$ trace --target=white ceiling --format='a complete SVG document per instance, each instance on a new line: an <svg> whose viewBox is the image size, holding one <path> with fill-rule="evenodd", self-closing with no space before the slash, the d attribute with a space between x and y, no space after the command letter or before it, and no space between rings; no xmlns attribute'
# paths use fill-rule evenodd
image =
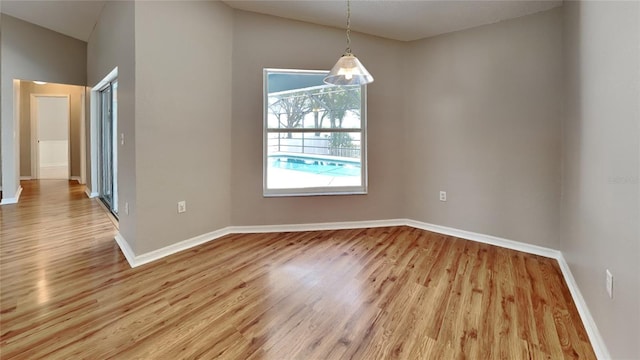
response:
<svg viewBox="0 0 640 360"><path fill-rule="evenodd" d="M397 40L409 41L496 22L550 9L562 5L562 0L474 0L470 1L456 0L352 0L352 30ZM27 1L23 0L2 0L0 11L7 14L87 42L106 0L79 0L72 1L50 0ZM346 20L346 0L295 0L281 1L261 0L257 1L241 0L226 0L225 3L234 8L340 28L344 28Z"/></svg>
<svg viewBox="0 0 640 360"><path fill-rule="evenodd" d="M460 30L522 16L550 9L561 5L563 0L477 0L471 1L449 0L351 0L352 22L352 30L392 39L407 41L414 40ZM345 28L346 18L346 0L330 0L262 1L228 0L224 2L234 8L335 27Z"/></svg>
<svg viewBox="0 0 640 360"><path fill-rule="evenodd" d="M90 35L98 19L106 1L102 0L65 1L61 0L36 0L32 1L24 0L1 0L1 12L6 14L41 26L83 41L88 41Z"/></svg>

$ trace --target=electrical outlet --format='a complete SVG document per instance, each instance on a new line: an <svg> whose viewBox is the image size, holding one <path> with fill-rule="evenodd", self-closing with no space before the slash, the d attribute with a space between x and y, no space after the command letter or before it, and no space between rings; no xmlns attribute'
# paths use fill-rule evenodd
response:
<svg viewBox="0 0 640 360"><path fill-rule="evenodd" d="M126 215L129 215L129 206L128 202L125 202L124 206L124 210Z"/></svg>
<svg viewBox="0 0 640 360"><path fill-rule="evenodd" d="M447 201L447 196L446 191L440 191L439 196L439 200L445 202Z"/></svg>
<svg viewBox="0 0 640 360"><path fill-rule="evenodd" d="M182 213L186 212L186 201L179 201L178 204L178 213Z"/></svg>
<svg viewBox="0 0 640 360"><path fill-rule="evenodd" d="M124 133L121 133L120 139L121 145L124 145L125 142L124 137Z"/></svg>
<svg viewBox="0 0 640 360"><path fill-rule="evenodd" d="M609 269L606 269L606 290L609 297L609 298L613 298L613 277Z"/></svg>

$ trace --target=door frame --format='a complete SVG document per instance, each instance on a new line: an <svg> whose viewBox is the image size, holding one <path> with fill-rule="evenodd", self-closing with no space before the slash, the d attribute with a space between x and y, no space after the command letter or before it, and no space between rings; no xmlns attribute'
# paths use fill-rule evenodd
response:
<svg viewBox="0 0 640 360"><path fill-rule="evenodd" d="M67 162L68 166L68 170L67 179L69 179L71 175L71 111L70 94L52 94L32 93L30 96L31 144L31 179L40 179L39 160L39 149L38 144L39 130L39 126L37 110L37 97L47 97L66 98L67 102L68 110L67 126L68 156Z"/></svg>
<svg viewBox="0 0 640 360"><path fill-rule="evenodd" d="M87 153L86 138L86 87L83 87L83 91L81 95L81 102L80 135L80 184L86 184L86 157Z"/></svg>
<svg viewBox="0 0 640 360"><path fill-rule="evenodd" d="M99 160L98 140L99 132L98 128L100 112L100 91L109 83L118 78L118 67L116 67L100 81L92 87L90 89L90 95L89 100L90 106L89 135L90 147L89 151L90 163L90 189L87 195L91 198L100 196L99 195L98 164Z"/></svg>

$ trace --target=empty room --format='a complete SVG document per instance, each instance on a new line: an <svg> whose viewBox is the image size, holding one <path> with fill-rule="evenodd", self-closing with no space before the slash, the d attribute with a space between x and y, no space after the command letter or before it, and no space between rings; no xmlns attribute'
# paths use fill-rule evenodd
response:
<svg viewBox="0 0 640 360"><path fill-rule="evenodd" d="M123 1L110 0L50 1L1 0L0 11L0 359L640 359L640 1L487 0Z"/></svg>

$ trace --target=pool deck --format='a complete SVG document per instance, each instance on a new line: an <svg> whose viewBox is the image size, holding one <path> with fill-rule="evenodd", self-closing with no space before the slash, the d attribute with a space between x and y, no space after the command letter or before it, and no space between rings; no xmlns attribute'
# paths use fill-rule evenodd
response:
<svg viewBox="0 0 640 360"><path fill-rule="evenodd" d="M314 174L301 171L285 169L275 168L270 167L268 170L269 171L268 182L268 188L273 189L298 188L326 187L331 186L361 186L360 177L346 176L334 176L322 174ZM304 187L300 185L304 183Z"/></svg>
<svg viewBox="0 0 640 360"><path fill-rule="evenodd" d="M280 157L301 158L305 159L314 160L330 161L349 164L355 164L359 165L360 161L356 159L352 158L319 154L296 153L288 152L273 152L269 153L268 157Z"/></svg>

